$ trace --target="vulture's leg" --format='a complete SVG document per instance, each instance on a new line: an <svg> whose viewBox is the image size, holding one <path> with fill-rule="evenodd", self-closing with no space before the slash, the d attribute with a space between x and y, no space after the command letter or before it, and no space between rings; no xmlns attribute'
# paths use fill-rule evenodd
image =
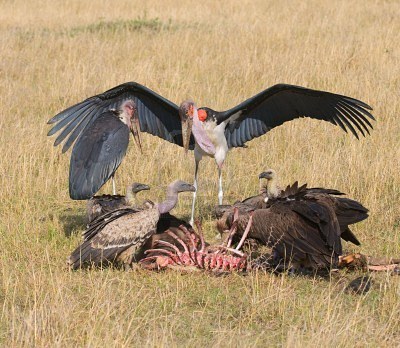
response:
<svg viewBox="0 0 400 348"><path fill-rule="evenodd" d="M135 269L134 266L133 260L134 258L134 254L133 256L132 252L128 252L125 256L123 262L125 272L126 271L131 271Z"/></svg>
<svg viewBox="0 0 400 348"><path fill-rule="evenodd" d="M194 214L196 198L197 194L198 184L198 170L200 159L196 158L195 159L195 175L193 187L194 186L196 190L197 191L193 192L192 210L191 214L191 218L189 222L189 223L192 227L194 224Z"/></svg>
<svg viewBox="0 0 400 348"><path fill-rule="evenodd" d="M236 248L236 250L239 250L241 248L245 241L247 237L249 232L252 225L253 216L253 212L251 212L250 215L248 223L240 241Z"/></svg>
<svg viewBox="0 0 400 348"><path fill-rule="evenodd" d="M227 241L227 245L225 245L229 248L231 246L233 237L236 234L237 230L237 225L238 215L238 210L235 206L234 211L234 216L233 220L229 234Z"/></svg>
<svg viewBox="0 0 400 348"><path fill-rule="evenodd" d="M219 205L222 205L223 201L223 197L222 180L222 170L220 166L218 166L219 185L218 194Z"/></svg>
<svg viewBox="0 0 400 348"><path fill-rule="evenodd" d="M116 185L114 175L114 173L111 178L112 178L112 185L113 191L113 195L116 195Z"/></svg>

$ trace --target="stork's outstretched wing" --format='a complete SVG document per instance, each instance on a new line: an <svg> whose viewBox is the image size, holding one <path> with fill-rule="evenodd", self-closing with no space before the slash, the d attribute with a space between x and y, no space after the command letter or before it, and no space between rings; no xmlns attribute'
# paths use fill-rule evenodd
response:
<svg viewBox="0 0 400 348"><path fill-rule="evenodd" d="M48 121L49 124L57 123L48 133L49 136L63 130L57 137L54 144L56 146L60 144L63 140L67 138L63 147L63 152L67 151L70 147L80 136L84 130L88 127L104 112L114 109L119 109L122 104L128 100L132 100L136 104L140 126L140 130L162 138L172 143L182 146L181 124L177 105L159 95L146 87L134 82L128 82L115 87L101 94L89 98L77 104L72 106L61 112ZM191 148L195 147L193 137L191 140Z"/></svg>
<svg viewBox="0 0 400 348"><path fill-rule="evenodd" d="M225 133L229 148L234 147L242 147L248 141L264 134L287 121L302 117L307 117L327 121L339 126L345 131L349 130L359 139L358 132L365 136L373 127L369 120L374 118L368 110L373 110L370 106L358 100L341 95L284 84L278 84L267 89L233 108L222 113L221 119L228 121Z"/></svg>
<svg viewBox="0 0 400 348"><path fill-rule="evenodd" d="M102 114L90 124L76 142L73 148L70 162L69 185L70 197L77 200L88 199L94 195L110 178L120 165L128 147L129 141L129 130L127 126L117 118L113 112L109 111Z"/></svg>

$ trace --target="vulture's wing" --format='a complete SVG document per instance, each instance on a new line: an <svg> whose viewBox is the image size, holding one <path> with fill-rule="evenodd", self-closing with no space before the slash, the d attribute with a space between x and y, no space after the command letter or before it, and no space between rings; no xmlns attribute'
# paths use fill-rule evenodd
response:
<svg viewBox="0 0 400 348"><path fill-rule="evenodd" d="M159 216L157 206L156 208L141 211L134 214L125 214L108 223L100 230L82 243L70 256L68 260L68 264L72 269L76 269L87 263L92 263L97 265L103 262L114 262L121 253L132 246L139 248L146 242L148 238L156 232L156 226Z"/></svg>
<svg viewBox="0 0 400 348"><path fill-rule="evenodd" d="M144 86L134 82L128 82L115 87L101 94L89 98L77 104L72 106L61 112L48 121L49 124L56 123L54 127L49 131L48 136L52 135L62 130L62 131L57 137L54 144L56 146L61 143L64 139L68 138L65 142L63 148L63 152L67 151L72 144L82 135L84 130L89 126L103 113L107 111L119 109L122 104L128 100L132 100L136 104L140 126L140 130L162 138L172 143L182 146L181 124L177 105L166 99ZM190 143L190 148L194 149L194 140L192 136Z"/></svg>
<svg viewBox="0 0 400 348"><path fill-rule="evenodd" d="M253 223L248 237L256 239L267 245L277 251L279 255L288 261L291 259L298 262L308 261L316 268L323 266L327 267L341 254L340 233L337 221L333 220L331 212L323 206L315 207L310 207L295 201L288 203L279 203L268 209L260 209L253 212ZM245 217L240 223L241 229L237 232L242 233L249 219ZM297 205L296 209L291 205Z"/></svg>
<svg viewBox="0 0 400 348"><path fill-rule="evenodd" d="M345 131L349 130L358 138L358 130L364 137L373 127L369 120L374 118L368 110L373 110L370 106L361 101L341 95L284 84L278 84L263 91L233 108L222 113L222 119L227 120L227 125L225 133L229 148L234 147L242 147L247 142L266 133L270 130L288 121L303 117L309 117L315 119L327 121L339 126Z"/></svg>
<svg viewBox="0 0 400 348"><path fill-rule="evenodd" d="M128 147L129 141L129 129L123 122L118 119L112 111L107 111L94 120L84 131L73 147L70 163L69 184L70 197L73 199L87 199L91 197L105 184L120 165Z"/></svg>
<svg viewBox="0 0 400 348"><path fill-rule="evenodd" d="M334 251L338 255L342 255L342 248L340 238L340 227L335 213L332 207L327 204L324 204L320 202L304 201L299 202L290 202L291 209L300 215L304 219L308 220L309 224L313 224L318 229L319 235L325 246L330 252Z"/></svg>
<svg viewBox="0 0 400 348"><path fill-rule="evenodd" d="M125 215L133 214L142 210L128 207L106 213L98 217L89 223L87 228L82 234L84 241L91 239L101 231L102 231L104 227L113 221Z"/></svg>
<svg viewBox="0 0 400 348"><path fill-rule="evenodd" d="M341 234L341 238L345 240L353 243L356 245L360 245L361 243L350 229L349 225L355 224L368 218L368 209L366 208L360 203L354 200L347 198L339 197L335 197L322 194L315 194L311 196L315 199L320 203L330 204L333 208L340 226ZM308 197L311 195L307 195L307 199Z"/></svg>

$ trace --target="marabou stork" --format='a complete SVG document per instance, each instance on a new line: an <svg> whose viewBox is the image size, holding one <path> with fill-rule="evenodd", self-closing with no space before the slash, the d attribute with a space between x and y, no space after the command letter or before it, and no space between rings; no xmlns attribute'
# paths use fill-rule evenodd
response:
<svg viewBox="0 0 400 348"><path fill-rule="evenodd" d="M84 233L84 240L82 244L76 248L68 258L67 263L71 269L77 269L89 264L98 265L110 263L118 263L127 266L131 265L135 257L150 237L156 233L159 220L161 215L167 213L176 206L179 192L195 192L195 187L183 181L177 180L170 184L167 189L167 196L165 201L158 204L154 204L151 208L143 210L139 210L131 208L124 208L110 212L100 217L92 222Z"/></svg>
<svg viewBox="0 0 400 348"><path fill-rule="evenodd" d="M185 100L180 107L144 86L134 82L128 82L115 87L101 94L89 98L57 114L48 123L57 123L47 134L52 135L63 129L56 139L55 146L68 137L63 147L63 153L76 141L71 154L69 185L71 199L87 199L97 192L104 183L113 176L125 153L129 142L128 129L132 131L136 142L140 145L139 131L146 132L188 149L194 149L195 165L195 174L194 185L197 189L199 163L203 156L213 157L218 167L219 185L218 198L221 205L223 200L222 179L222 167L229 149L235 147L244 147L245 143L264 134L287 121L302 117L307 117L327 121L339 126L345 131L350 130L357 139L359 131L364 137L373 127L369 120L374 118L368 110L373 110L370 106L361 101L341 95L285 84L276 84L226 111L218 112L206 107L196 108L194 101ZM193 197L191 224L193 219L196 196L196 191Z"/></svg>

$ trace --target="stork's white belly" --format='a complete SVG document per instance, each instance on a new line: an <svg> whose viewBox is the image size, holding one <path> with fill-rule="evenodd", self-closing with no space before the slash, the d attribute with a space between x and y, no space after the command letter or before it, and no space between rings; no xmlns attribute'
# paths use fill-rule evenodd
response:
<svg viewBox="0 0 400 348"><path fill-rule="evenodd" d="M226 157L228 151L228 147L224 132L226 124L223 121L221 124L217 125L215 121L210 121L206 122L203 122L202 125L207 135L207 136L215 147L215 154L208 153L201 148L196 141L195 150L195 157L200 158L204 156L214 157L217 165L222 165Z"/></svg>

